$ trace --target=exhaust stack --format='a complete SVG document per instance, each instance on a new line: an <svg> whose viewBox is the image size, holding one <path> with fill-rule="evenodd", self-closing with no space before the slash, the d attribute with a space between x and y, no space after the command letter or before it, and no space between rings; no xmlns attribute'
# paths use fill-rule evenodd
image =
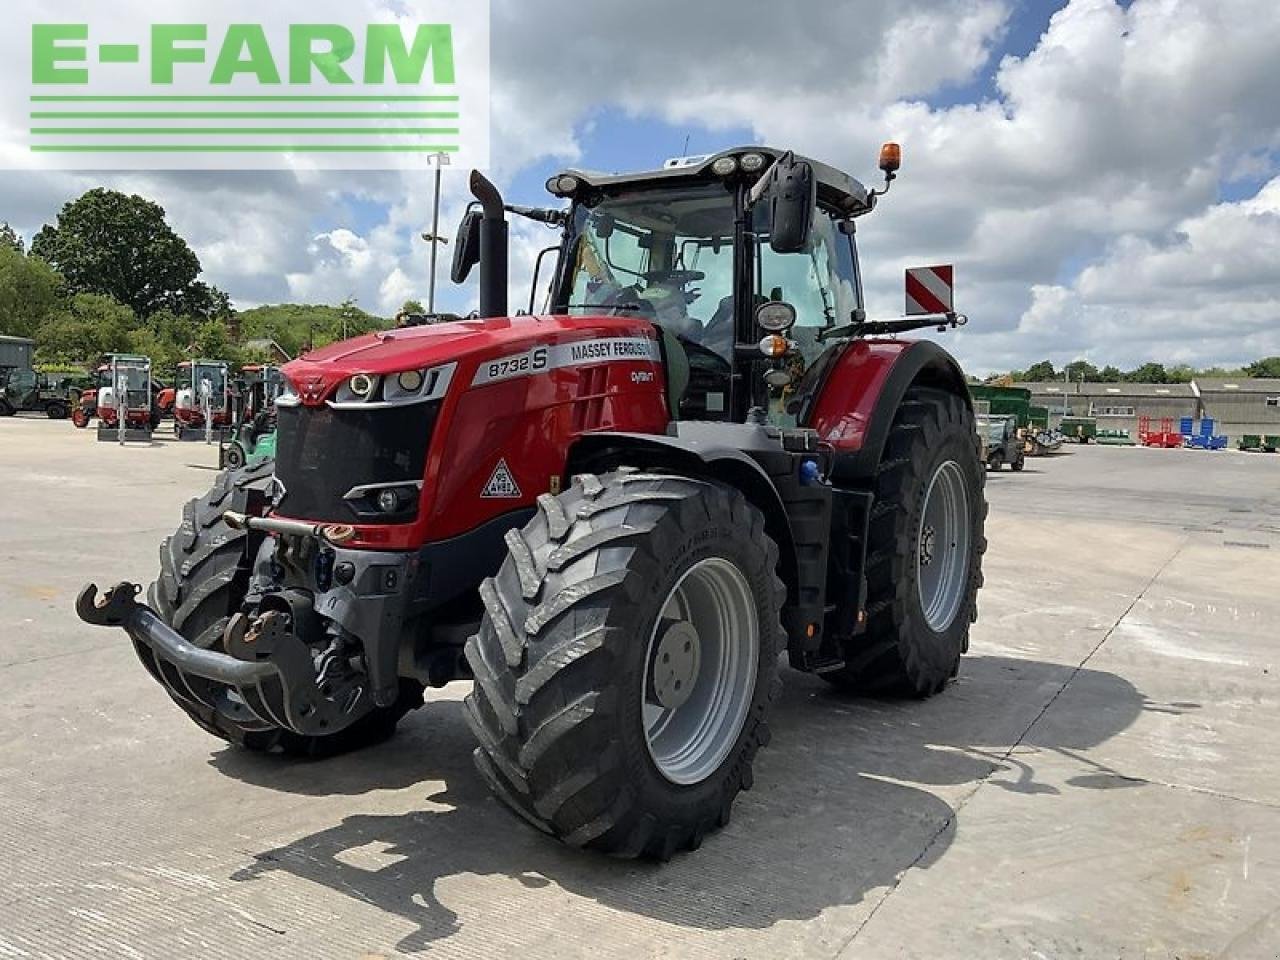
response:
<svg viewBox="0 0 1280 960"><path fill-rule="evenodd" d="M483 318L508 316L508 227L503 200L497 187L478 171L473 170L470 176L470 190L480 204L483 214L480 230L479 314Z"/></svg>

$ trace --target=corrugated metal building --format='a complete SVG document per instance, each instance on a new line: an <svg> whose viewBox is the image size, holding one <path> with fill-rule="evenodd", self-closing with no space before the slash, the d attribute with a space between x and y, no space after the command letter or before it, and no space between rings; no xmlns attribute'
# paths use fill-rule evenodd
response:
<svg viewBox="0 0 1280 960"><path fill-rule="evenodd" d="M0 335L0 367L16 367L28 369L32 367L33 355L35 341L30 339L12 336Z"/></svg>
<svg viewBox="0 0 1280 960"><path fill-rule="evenodd" d="M1140 417L1149 416L1159 427L1159 420L1170 418L1176 431L1180 419L1186 417L1199 418L1201 414L1200 402L1193 384L1083 383L1045 382L1024 385L1032 389L1033 403L1049 407L1051 426L1058 426L1065 411L1068 416L1095 417L1099 430L1126 430L1136 439Z"/></svg>
<svg viewBox="0 0 1280 960"><path fill-rule="evenodd" d="M1020 384L1032 391L1033 403L1049 407L1051 426L1057 426L1064 415L1096 417L1099 429L1126 430L1136 439L1140 417L1149 416L1157 427L1164 418L1170 418L1176 431L1181 419L1210 417L1217 421L1214 433L1228 436L1233 443L1244 435L1280 435L1280 379L1202 379L1185 384L1071 383L1056 381Z"/></svg>
<svg viewBox="0 0 1280 960"><path fill-rule="evenodd" d="M1216 433L1228 435L1233 442L1245 435L1280 435L1280 379L1228 379L1201 379L1197 381L1204 416L1213 417L1217 422Z"/></svg>

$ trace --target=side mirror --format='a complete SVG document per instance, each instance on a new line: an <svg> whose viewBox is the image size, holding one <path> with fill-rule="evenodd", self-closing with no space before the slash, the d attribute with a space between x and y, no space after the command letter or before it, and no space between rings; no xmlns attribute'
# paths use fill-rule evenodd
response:
<svg viewBox="0 0 1280 960"><path fill-rule="evenodd" d="M789 152L776 161L769 175L771 183L767 195L770 212L770 247L777 254L803 253L808 246L816 203L816 180L812 166L809 162L797 159Z"/></svg>
<svg viewBox="0 0 1280 960"><path fill-rule="evenodd" d="M464 216L460 224L455 241L454 254L451 269L451 280L456 284L461 284L466 281L472 269L480 260L480 236L483 213L478 209L470 209Z"/></svg>

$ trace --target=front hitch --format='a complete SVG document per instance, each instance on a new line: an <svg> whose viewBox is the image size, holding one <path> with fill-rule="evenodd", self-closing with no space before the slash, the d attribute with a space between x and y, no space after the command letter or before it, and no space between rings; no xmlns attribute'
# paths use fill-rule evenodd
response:
<svg viewBox="0 0 1280 960"><path fill-rule="evenodd" d="M372 699L360 683L318 683L312 651L292 630L291 618L272 610L255 619L239 613L229 622L223 644L230 654L196 647L164 621L151 609L135 599L142 590L137 584L122 582L99 598L97 585L90 583L82 589L76 601L77 616L90 625L123 628L136 643L149 649L159 661L180 671L184 675L235 688L241 701L265 723L283 727L303 735L334 734L371 710ZM160 679L178 695L189 699L194 693L208 708L219 709L217 696L203 697L199 685L170 683L167 670L160 670Z"/></svg>

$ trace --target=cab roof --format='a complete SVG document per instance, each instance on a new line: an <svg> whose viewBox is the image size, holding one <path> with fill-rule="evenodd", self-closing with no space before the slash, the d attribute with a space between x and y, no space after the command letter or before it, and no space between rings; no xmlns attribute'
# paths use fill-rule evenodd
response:
<svg viewBox="0 0 1280 960"><path fill-rule="evenodd" d="M740 146L703 157L684 159L663 169L623 174L606 174L569 168L561 174L576 177L591 187L607 190L618 187L655 185L682 182L710 182L723 179L712 172L712 166L720 157L757 153L776 160L788 152L777 148L757 146ZM869 211L874 203L866 187L856 179L824 163L796 154L796 159L806 161L812 165L816 179L819 205L847 216L858 216Z"/></svg>

